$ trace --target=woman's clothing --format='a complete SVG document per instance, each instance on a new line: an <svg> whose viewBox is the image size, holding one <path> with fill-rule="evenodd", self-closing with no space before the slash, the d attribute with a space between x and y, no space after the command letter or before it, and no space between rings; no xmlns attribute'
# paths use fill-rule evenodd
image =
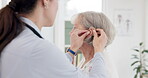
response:
<svg viewBox="0 0 148 78"><path fill-rule="evenodd" d="M89 74L91 69L92 69L92 66L94 63L93 59L92 59L88 62L85 64L84 65L85 61L85 58L83 58L80 63L77 67L83 71L84 73Z"/></svg>
<svg viewBox="0 0 148 78"><path fill-rule="evenodd" d="M98 65L98 63L97 60L103 59L102 60L104 60L102 53L100 53L100 56L97 56L96 53L92 59L86 63L85 63L85 59L83 58L79 65L77 67L82 70L82 72L86 73L87 74L89 75L95 73L95 78L101 78L101 75L103 77L111 78L109 76L107 77L107 75L104 75L104 72L101 69L98 68L99 69L94 71L93 67L94 68L94 66ZM105 72L107 74L109 73L107 71ZM104 63L104 61L102 61ZM106 66L105 64L104 66ZM101 68L101 66L99 66ZM107 69L104 69L107 70ZM84 63L85 63L85 64Z"/></svg>
<svg viewBox="0 0 148 78"><path fill-rule="evenodd" d="M110 58L108 54L109 53L104 52L99 54L101 54L101 58L102 57L104 58L105 66L107 67L105 67L107 71L106 73L108 74L108 78L119 78L119 76L118 76L116 68L114 67L113 63ZM92 73L92 69L94 65L96 65L97 62L94 62L98 59L99 61L100 58L96 58L95 54L94 56L91 60L86 63L85 62L85 58L83 58L77 67L83 71L81 72L83 72L89 75L90 74ZM99 75L98 76L102 73L99 73L102 71L95 73ZM96 78L100 78L98 77L96 76Z"/></svg>
<svg viewBox="0 0 148 78"><path fill-rule="evenodd" d="M103 58L100 53L96 53L96 58L100 58L96 60L97 64L94 67L91 74L89 75L86 74L82 72L82 71L71 64L72 58L69 54L65 54L58 49L55 45L41 38L40 38L32 32L29 28L25 27L25 28L22 33L9 43L5 48L2 53L0 61L0 72L1 76L0 78L108 78L105 76L107 76L104 62ZM22 17L21 16L22 21L34 28L39 34L40 32L40 31L34 23L30 20L26 18ZM97 75L96 72L100 72L99 76L95 76ZM68 60L67 58L68 56Z"/></svg>

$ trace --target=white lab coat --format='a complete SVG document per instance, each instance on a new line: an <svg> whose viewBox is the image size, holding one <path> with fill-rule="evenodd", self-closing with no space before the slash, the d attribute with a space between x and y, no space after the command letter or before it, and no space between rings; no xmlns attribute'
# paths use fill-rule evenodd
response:
<svg viewBox="0 0 148 78"><path fill-rule="evenodd" d="M89 75L86 74L79 69L72 65L70 61L68 61L72 58L67 54L67 56L62 52L53 44L45 40L40 38L34 34L31 30L26 27L25 27L24 31L18 36L9 43L5 48L2 53L0 61L1 75L1 77L0 78L107 78L106 70L104 65L104 61L103 58L100 53L96 53L96 65L93 66L93 70L91 74ZM22 21L23 21L33 27L36 31L40 33L40 32L36 25L30 20L26 18L22 17L21 16ZM101 74L96 74L97 71L97 73L99 72Z"/></svg>

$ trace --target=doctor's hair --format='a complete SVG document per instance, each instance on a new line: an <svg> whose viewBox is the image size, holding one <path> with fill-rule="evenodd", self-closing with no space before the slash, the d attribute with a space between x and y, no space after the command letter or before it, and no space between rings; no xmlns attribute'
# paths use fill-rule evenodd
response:
<svg viewBox="0 0 148 78"><path fill-rule="evenodd" d="M7 45L15 38L24 30L24 26L22 21L20 20L20 16L18 15L23 14L28 14L32 12L36 6L38 1L39 0L11 0L8 5L7 4L4 8L0 9L0 56L2 52Z"/></svg>
<svg viewBox="0 0 148 78"><path fill-rule="evenodd" d="M111 44L114 39L115 35L115 29L113 25L110 20L109 20L107 16L100 12L99 14L99 12L87 11L88 12L83 12L75 15L72 17L72 21L71 21L74 25L76 23L81 25L85 27L84 28L88 30L90 27L95 27L93 28L97 29L100 28L98 29L103 29L106 34L108 38L108 40L106 46L106 47L110 44ZM93 38L93 36L92 36L89 38L85 39L86 42L90 44L92 44Z"/></svg>

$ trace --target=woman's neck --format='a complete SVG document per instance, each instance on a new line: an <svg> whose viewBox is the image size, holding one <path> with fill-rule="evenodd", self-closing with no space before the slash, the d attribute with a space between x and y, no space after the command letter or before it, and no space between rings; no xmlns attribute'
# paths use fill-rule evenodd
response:
<svg viewBox="0 0 148 78"><path fill-rule="evenodd" d="M43 21L43 17L40 11L39 10L35 10L34 12L27 14L19 14L19 15L28 19L32 21L39 29L40 31L42 29Z"/></svg>
<svg viewBox="0 0 148 78"><path fill-rule="evenodd" d="M93 57L94 55L94 51L93 46L92 46L87 43L83 43L82 48L81 46L80 50L82 53L85 59L85 63L86 62L90 61Z"/></svg>

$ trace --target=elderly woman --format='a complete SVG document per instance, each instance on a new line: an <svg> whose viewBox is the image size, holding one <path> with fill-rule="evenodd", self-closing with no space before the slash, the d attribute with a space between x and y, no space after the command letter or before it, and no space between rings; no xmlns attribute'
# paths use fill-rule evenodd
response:
<svg viewBox="0 0 148 78"><path fill-rule="evenodd" d="M88 36L86 37L84 42L82 46L79 49L82 53L84 57L84 58L80 63L78 66L78 68L82 69L83 72L88 74L93 73L97 75L98 74L100 74L96 71L97 72L92 72L93 68L94 65L95 67L96 60L97 60L95 56L93 44L93 31L91 31L95 29L97 32L99 34L100 32L99 30L101 29L105 31L107 38L108 36L108 40L106 46L106 47L110 44L111 44L114 39L115 35L115 29L114 27L108 18L102 13L93 12L89 11L90 12L86 12L80 13L78 14L73 17L72 22L74 25L74 29L84 30L88 30L90 32ZM112 67L110 67L107 65L108 72L105 72L109 74L109 78L118 78L116 73L115 75L115 73L109 73L111 69L112 72L115 70L113 69L112 71ZM102 54L103 56L107 54ZM101 34L99 35L98 36L102 35ZM106 62L108 62L107 60Z"/></svg>

